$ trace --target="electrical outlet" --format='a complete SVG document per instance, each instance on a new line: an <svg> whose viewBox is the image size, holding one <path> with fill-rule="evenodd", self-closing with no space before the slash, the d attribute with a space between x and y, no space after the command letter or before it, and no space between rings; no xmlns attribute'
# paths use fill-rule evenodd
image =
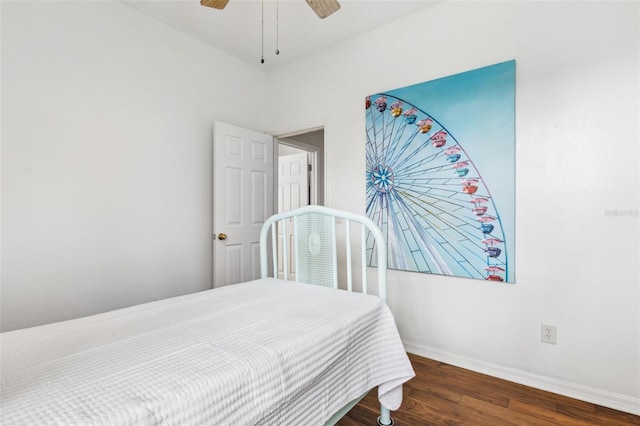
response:
<svg viewBox="0 0 640 426"><path fill-rule="evenodd" d="M556 344L556 326L547 325L545 324L541 324L541 342L553 344Z"/></svg>

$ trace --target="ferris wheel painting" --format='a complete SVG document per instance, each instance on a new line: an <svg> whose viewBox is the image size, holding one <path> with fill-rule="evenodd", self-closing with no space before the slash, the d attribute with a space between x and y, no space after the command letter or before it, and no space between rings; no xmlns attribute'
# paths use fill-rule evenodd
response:
<svg viewBox="0 0 640 426"><path fill-rule="evenodd" d="M366 213L381 229L388 244L388 268L401 270L511 283L515 282L514 256L515 176L515 60L498 64L431 81L368 96L365 101L366 127ZM367 238L368 264L375 267L376 261L372 238Z"/></svg>

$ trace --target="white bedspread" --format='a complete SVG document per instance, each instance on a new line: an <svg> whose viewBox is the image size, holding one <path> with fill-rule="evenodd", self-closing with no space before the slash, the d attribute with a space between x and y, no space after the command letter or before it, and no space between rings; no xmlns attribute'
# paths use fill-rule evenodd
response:
<svg viewBox="0 0 640 426"><path fill-rule="evenodd" d="M1 334L1 392L0 421L1 425L234 425L321 425L343 405L379 385L379 399L388 408L397 410L402 398L402 384L415 375L401 343L391 312L379 298L317 286L266 279L150 303L79 319Z"/></svg>

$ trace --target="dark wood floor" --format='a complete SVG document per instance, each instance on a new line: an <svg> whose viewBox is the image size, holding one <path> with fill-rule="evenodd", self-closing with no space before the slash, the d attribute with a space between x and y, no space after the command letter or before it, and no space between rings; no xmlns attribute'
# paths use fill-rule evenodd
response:
<svg viewBox="0 0 640 426"><path fill-rule="evenodd" d="M396 426L453 425L493 426L509 425L640 425L640 416L633 415L510 382L413 355L409 355L416 374L415 378L405 384L403 404L399 410L391 413ZM341 426L375 426L379 411L379 403L377 399L377 389L374 389L337 424Z"/></svg>

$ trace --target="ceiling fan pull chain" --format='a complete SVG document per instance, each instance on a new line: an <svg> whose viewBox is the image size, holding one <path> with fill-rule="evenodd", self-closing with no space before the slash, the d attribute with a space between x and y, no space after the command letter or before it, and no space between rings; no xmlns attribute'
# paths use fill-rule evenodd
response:
<svg viewBox="0 0 640 426"><path fill-rule="evenodd" d="M280 52L279 49L279 0L276 0L276 48L275 52L277 56Z"/></svg>
<svg viewBox="0 0 640 426"><path fill-rule="evenodd" d="M261 23L261 62L263 65L264 61L264 0L262 0Z"/></svg>

